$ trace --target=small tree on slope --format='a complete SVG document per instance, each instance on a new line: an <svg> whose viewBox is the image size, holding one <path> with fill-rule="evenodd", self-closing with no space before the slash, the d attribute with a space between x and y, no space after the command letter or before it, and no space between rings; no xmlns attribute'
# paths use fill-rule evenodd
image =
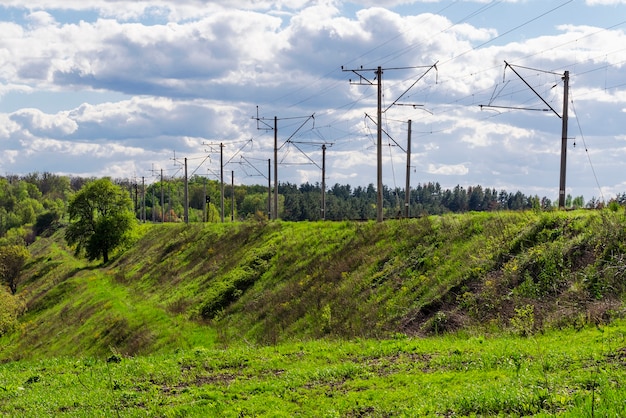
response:
<svg viewBox="0 0 626 418"><path fill-rule="evenodd" d="M30 255L28 250L23 245L4 245L0 247L0 278L10 289L12 294L15 294L17 291L19 276L22 269Z"/></svg>
<svg viewBox="0 0 626 418"><path fill-rule="evenodd" d="M132 209L132 202L125 191L118 186L113 184L107 177L88 183L69 200L69 213L70 223L66 231L65 238L69 245L76 245L76 253L79 254L84 248L87 258L91 261L102 257L104 264L109 261L109 253L119 246L135 223L135 219Z"/></svg>

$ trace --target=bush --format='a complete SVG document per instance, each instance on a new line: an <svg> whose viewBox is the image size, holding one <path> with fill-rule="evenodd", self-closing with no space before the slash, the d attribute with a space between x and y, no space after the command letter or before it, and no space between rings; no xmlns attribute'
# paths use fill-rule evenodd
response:
<svg viewBox="0 0 626 418"><path fill-rule="evenodd" d="M0 289L0 336L13 331L17 323L17 319L25 311L25 305L21 298L13 295L4 289Z"/></svg>
<svg viewBox="0 0 626 418"><path fill-rule="evenodd" d="M510 320L511 325L513 329L516 334L524 337L532 335L534 331L535 325L534 305L528 304L526 305L515 309L515 314Z"/></svg>
<svg viewBox="0 0 626 418"><path fill-rule="evenodd" d="M37 217L33 229L36 235L38 236L48 232L54 232L54 226L57 225L60 218L60 214L56 212L52 211L48 211L41 214Z"/></svg>

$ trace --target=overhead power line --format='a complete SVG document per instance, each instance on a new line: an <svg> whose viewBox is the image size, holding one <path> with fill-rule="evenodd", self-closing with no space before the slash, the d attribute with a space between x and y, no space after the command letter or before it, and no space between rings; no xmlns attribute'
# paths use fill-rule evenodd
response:
<svg viewBox="0 0 626 418"><path fill-rule="evenodd" d="M363 85L377 85L377 145L376 143L377 151L377 222L383 222L383 192L382 169L382 116L383 112L382 107L382 80L383 70L380 65L375 69L366 69L362 68L354 69L345 69L342 65L342 71L355 73L358 77L358 81L353 82L349 80L350 84ZM428 67L411 67L389 68L385 70L392 70L412 68L428 68L427 72L436 67L436 63ZM407 91L411 89L417 82L423 78L424 74L419 77L396 101L405 95ZM364 73L375 71L375 76L371 81ZM389 109L388 107L385 111Z"/></svg>
<svg viewBox="0 0 626 418"><path fill-rule="evenodd" d="M266 130L273 130L274 134L274 189L273 200L274 202L272 219L278 219L278 150L298 132L309 120L314 119L314 114L309 116L305 116L285 118L279 118L275 116L273 119L273 127L265 121L269 120L259 116L258 107L257 105L257 115L255 119L257 120L257 129ZM296 119L306 119L279 148L278 145L278 120L294 120Z"/></svg>
<svg viewBox="0 0 626 418"><path fill-rule="evenodd" d="M564 88L563 101L563 107L562 114L559 114L521 75L512 65L505 61L505 70L508 67L531 89L540 100L562 120L561 151L560 171L559 190L559 208L564 208L565 204L566 165L567 148L568 114L568 104L569 82L569 71L565 71L563 75ZM519 66L514 67L522 68L529 70L552 73L548 71L540 70ZM487 105L480 105L481 108L486 107L499 107L501 106ZM530 110L527 108L522 108L508 107L509 109ZM538 109L529 109L532 110L540 110Z"/></svg>

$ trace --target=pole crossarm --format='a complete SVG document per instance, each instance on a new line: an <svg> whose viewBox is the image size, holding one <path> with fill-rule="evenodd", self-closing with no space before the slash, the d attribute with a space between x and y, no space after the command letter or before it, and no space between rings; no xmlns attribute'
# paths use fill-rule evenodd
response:
<svg viewBox="0 0 626 418"><path fill-rule="evenodd" d="M252 119L255 119L257 123L257 130L261 130L270 131L274 129L271 125L265 122L266 119L264 118L259 117L259 108L260 107L256 106L256 111L257 115L256 117L252 117ZM264 125L266 126L261 128L260 123Z"/></svg>
<svg viewBox="0 0 626 418"><path fill-rule="evenodd" d="M542 108L532 108L518 107L508 106L488 105L484 105L482 104L478 106L480 106L481 110L484 108L492 108L501 109L516 110L535 111L550 112L551 110L552 109Z"/></svg>
<svg viewBox="0 0 626 418"><path fill-rule="evenodd" d="M319 164L314 161L311 157L298 146L298 144L300 144L315 145L316 143L298 142L294 141L286 141L291 144L299 151L314 165L321 170L323 168L319 166ZM326 145L326 143L317 143L318 145Z"/></svg>
<svg viewBox="0 0 626 418"><path fill-rule="evenodd" d="M313 115L306 117L306 119L285 141L281 146L279 149L281 148L287 143L291 142L291 140L306 124L309 120L313 119L313 121L315 120L314 113ZM291 119L295 119L297 118L293 118Z"/></svg>
<svg viewBox="0 0 626 418"><path fill-rule="evenodd" d="M295 144L300 144L307 145L318 146L325 145L330 146L334 145L334 143L324 142L316 142L298 141L289 141L290 143Z"/></svg>
<svg viewBox="0 0 626 418"><path fill-rule="evenodd" d="M377 147L377 201L376 205L377 215L377 222L381 222L384 220L383 211L383 190L382 167L382 114L384 113L382 109L382 76L385 70L397 70L421 68L428 68L428 70L420 77L387 108L385 112L401 98L421 79L432 69L436 67L436 62L434 65L417 67L403 67L389 68L383 69L380 65L375 69L364 69L362 66L357 69L347 69L342 66L342 71L352 72L359 76L359 82L354 84L350 78L350 84L364 85L365 84L377 86ZM369 72L374 70L376 75L373 80L370 80L361 73L364 72ZM394 139L386 133L392 140Z"/></svg>
<svg viewBox="0 0 626 418"><path fill-rule="evenodd" d="M352 79L349 79L349 83L353 85L374 85L376 84L373 80L376 80L376 76L372 81L371 81L360 72L375 72L378 70L376 69L364 69L362 66L358 69L345 69L342 65L341 69L345 72L351 72L355 74L359 77L359 82L355 82L354 83Z"/></svg>
<svg viewBox="0 0 626 418"><path fill-rule="evenodd" d="M528 108L501 106L497 106L490 104L493 100L493 93L489 105L480 105L481 109L486 107L491 108L498 108L522 110L547 111L552 111L556 116L560 118L562 122L561 135L561 148L560 169L558 205L560 209L565 207L566 179L567 138L568 126L568 103L569 81L569 71L565 71L561 77L564 83L563 106L562 114L560 114L532 87L519 73L514 67L504 60L505 66L504 70L509 67L526 85L549 109ZM519 66L514 66L516 67L550 74L559 75L558 73L525 67Z"/></svg>
<svg viewBox="0 0 626 418"><path fill-rule="evenodd" d="M278 219L278 151L311 119L315 120L314 118L314 114L307 116L284 118L279 118L275 115L273 119L273 127L269 124L265 122L266 118L259 117L259 109L257 105L257 114L256 118L257 122L257 129L269 131L271 129L274 133L274 145L273 149L274 157L274 189L273 198L274 204L272 217L274 220ZM278 145L278 121L281 120L304 119L302 118L307 118L297 129L279 148ZM262 129L259 125L259 121L267 127Z"/></svg>
<svg viewBox="0 0 626 418"><path fill-rule="evenodd" d="M384 113L388 110L393 106L399 103L396 103L409 92L418 82L430 72L430 70L435 69L435 71L439 71L437 69L437 65L438 61L433 64L434 65L429 66L427 71L426 71L419 77L395 100L382 112ZM414 107L420 105L413 105Z"/></svg>
<svg viewBox="0 0 626 418"><path fill-rule="evenodd" d="M400 148L403 152L406 152L406 150L383 128L381 128L381 130L390 140L394 142L394 144ZM376 122L369 114L365 113L366 117L370 119L372 122L376 124Z"/></svg>
<svg viewBox="0 0 626 418"><path fill-rule="evenodd" d="M268 179L268 176L260 171L255 165L250 162L247 158L242 155L240 158L245 161L245 162L262 176L263 178Z"/></svg>
<svg viewBox="0 0 626 418"><path fill-rule="evenodd" d="M505 71L507 67L511 69L526 85L547 107L560 118L562 118L562 116L543 98L525 79L515 70L514 66L510 64L506 61L504 61L505 63ZM531 68L523 67L519 67L522 68L530 69ZM549 73L551 72L544 71L544 72ZM541 70L537 70L535 71L539 71Z"/></svg>
<svg viewBox="0 0 626 418"><path fill-rule="evenodd" d="M231 158L224 164L227 165L228 165L248 144L252 143L253 139L252 138L248 140L231 156Z"/></svg>

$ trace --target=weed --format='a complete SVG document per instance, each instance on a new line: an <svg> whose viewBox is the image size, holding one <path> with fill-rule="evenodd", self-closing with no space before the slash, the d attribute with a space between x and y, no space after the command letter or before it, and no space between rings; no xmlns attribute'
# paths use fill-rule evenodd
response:
<svg viewBox="0 0 626 418"><path fill-rule="evenodd" d="M521 307L515 308L515 315L510 319L510 323L515 333L523 337L531 336L534 332L535 325L535 321L534 306L529 304Z"/></svg>
<svg viewBox="0 0 626 418"><path fill-rule="evenodd" d="M437 311L434 316L423 325L423 330L432 332L434 335L438 335L441 333L446 331L448 324L449 319L447 314L442 311Z"/></svg>

